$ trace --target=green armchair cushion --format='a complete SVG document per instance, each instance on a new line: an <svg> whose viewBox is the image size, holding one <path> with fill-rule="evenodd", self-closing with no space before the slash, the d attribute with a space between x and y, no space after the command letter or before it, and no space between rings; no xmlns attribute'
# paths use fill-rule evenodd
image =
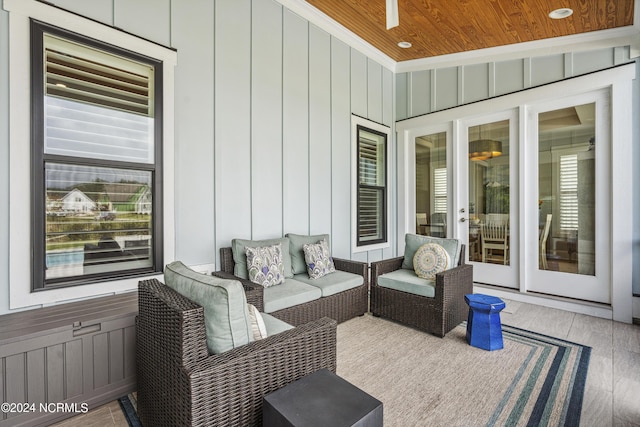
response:
<svg viewBox="0 0 640 427"><path fill-rule="evenodd" d="M377 281L379 286L426 297L433 298L435 295L435 281L420 278L411 270L402 268L398 270L378 276Z"/></svg>
<svg viewBox="0 0 640 427"><path fill-rule="evenodd" d="M261 313L267 331L267 335L270 336L295 328L291 325L266 313Z"/></svg>
<svg viewBox="0 0 640 427"><path fill-rule="evenodd" d="M450 263L447 268L448 269L452 268L458 265L462 246L459 240L455 239L441 238L412 234L408 232L405 236L405 245L404 258L402 268L414 271L413 259L416 252L421 246L427 243L436 243L442 245L449 255Z"/></svg>
<svg viewBox="0 0 640 427"><path fill-rule="evenodd" d="M174 290L203 307L208 350L212 353L221 353L249 343L252 339L251 325L244 288L239 281L220 278L199 273L187 267L180 260L166 265L164 273L165 283Z"/></svg>

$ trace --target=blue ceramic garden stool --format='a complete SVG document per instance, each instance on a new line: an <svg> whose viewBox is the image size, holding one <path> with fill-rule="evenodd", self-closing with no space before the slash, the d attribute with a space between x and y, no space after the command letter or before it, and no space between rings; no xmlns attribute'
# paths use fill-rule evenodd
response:
<svg viewBox="0 0 640 427"><path fill-rule="evenodd" d="M500 317L500 311L507 305L499 298L481 294L467 294L464 298L469 307L466 336L467 342L472 346L491 351L503 348L503 341Z"/></svg>

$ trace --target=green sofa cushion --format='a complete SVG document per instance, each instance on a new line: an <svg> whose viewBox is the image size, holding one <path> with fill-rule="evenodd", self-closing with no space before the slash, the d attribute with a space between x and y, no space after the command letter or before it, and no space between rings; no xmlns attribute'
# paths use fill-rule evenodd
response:
<svg viewBox="0 0 640 427"><path fill-rule="evenodd" d="M247 246L252 248L269 246L274 245L281 244L284 268L284 274L285 278L293 277L290 253L290 242L288 238L284 237L283 238L263 240L255 240L233 239L231 244L234 263L234 275L244 279L249 279L246 253L245 249Z"/></svg>
<svg viewBox="0 0 640 427"><path fill-rule="evenodd" d="M405 236L405 245L404 258L402 268L414 271L413 259L415 254L419 247L426 243L437 243L444 247L449 255L450 263L447 268L448 269L452 268L458 265L462 246L459 240L455 239L440 238L407 233Z"/></svg>
<svg viewBox="0 0 640 427"><path fill-rule="evenodd" d="M329 249L331 249L329 234L311 235L300 235L291 233L287 233L285 236L290 240L290 247L291 261L294 275L298 274L307 273L307 267L303 248L305 244L315 244L324 239L326 240Z"/></svg>
<svg viewBox="0 0 640 427"><path fill-rule="evenodd" d="M286 279L284 283L276 286L265 288L263 295L264 313L270 313L318 299L323 295L319 288L301 282L291 278L292 279Z"/></svg>
<svg viewBox="0 0 640 427"><path fill-rule="evenodd" d="M271 336L294 328L295 327L289 324L266 313L261 313L267 332L267 336Z"/></svg>
<svg viewBox="0 0 640 427"><path fill-rule="evenodd" d="M344 291L355 288L363 284L364 282L363 276L338 270L319 278L315 279L310 278L307 274L299 274L294 276L294 279L299 281L319 288L322 292L323 297L329 296Z"/></svg>
<svg viewBox="0 0 640 427"><path fill-rule="evenodd" d="M379 286L427 297L433 298L435 295L435 281L419 278L412 270L404 269L400 269L395 271L378 276L377 282Z"/></svg>
<svg viewBox="0 0 640 427"><path fill-rule="evenodd" d="M252 334L246 298L243 287L239 281L219 278L195 272L177 260L165 267L164 278L166 284L179 293L203 307L208 350L212 353L221 353L246 344L251 341Z"/></svg>

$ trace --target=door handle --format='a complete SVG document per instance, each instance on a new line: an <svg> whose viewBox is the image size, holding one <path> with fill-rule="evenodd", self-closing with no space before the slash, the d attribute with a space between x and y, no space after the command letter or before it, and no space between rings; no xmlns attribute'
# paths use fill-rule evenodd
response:
<svg viewBox="0 0 640 427"><path fill-rule="evenodd" d="M467 219L463 217L461 219L460 217L460 222L464 223Z"/></svg>

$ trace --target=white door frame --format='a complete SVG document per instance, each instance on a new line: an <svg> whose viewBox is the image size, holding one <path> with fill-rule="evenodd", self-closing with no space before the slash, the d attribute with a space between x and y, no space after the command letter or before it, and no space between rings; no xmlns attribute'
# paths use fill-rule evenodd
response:
<svg viewBox="0 0 640 427"><path fill-rule="evenodd" d="M398 138L398 255L404 252L404 234L415 231L415 218L408 202L416 196L409 191L411 179L415 180L414 159L409 157L408 147L413 144L417 129L421 130L453 122L461 118L483 115L490 111L500 111L520 107L519 130L519 141L527 141L525 131L528 127L528 119L524 107L529 104L556 99L562 96L572 96L608 88L611 92L611 165L611 200L610 224L611 236L611 270L609 279L611 286L611 305L588 304L556 298L542 297L527 293L526 285L528 278L524 269L520 269L520 289L514 292L484 287L477 291L510 299L530 302L607 318L628 323L632 322L632 253L633 247L632 234L633 220L631 215L633 202L626 191L619 190L628 188L633 176L632 171L633 117L632 81L636 76L635 63L626 65L507 95L468 105L437 112L397 122L396 127ZM459 188L458 177L452 176L452 188ZM520 156L520 170L524 170L524 156ZM526 205L521 207L520 220L526 209ZM519 194L525 194L522 182Z"/></svg>

